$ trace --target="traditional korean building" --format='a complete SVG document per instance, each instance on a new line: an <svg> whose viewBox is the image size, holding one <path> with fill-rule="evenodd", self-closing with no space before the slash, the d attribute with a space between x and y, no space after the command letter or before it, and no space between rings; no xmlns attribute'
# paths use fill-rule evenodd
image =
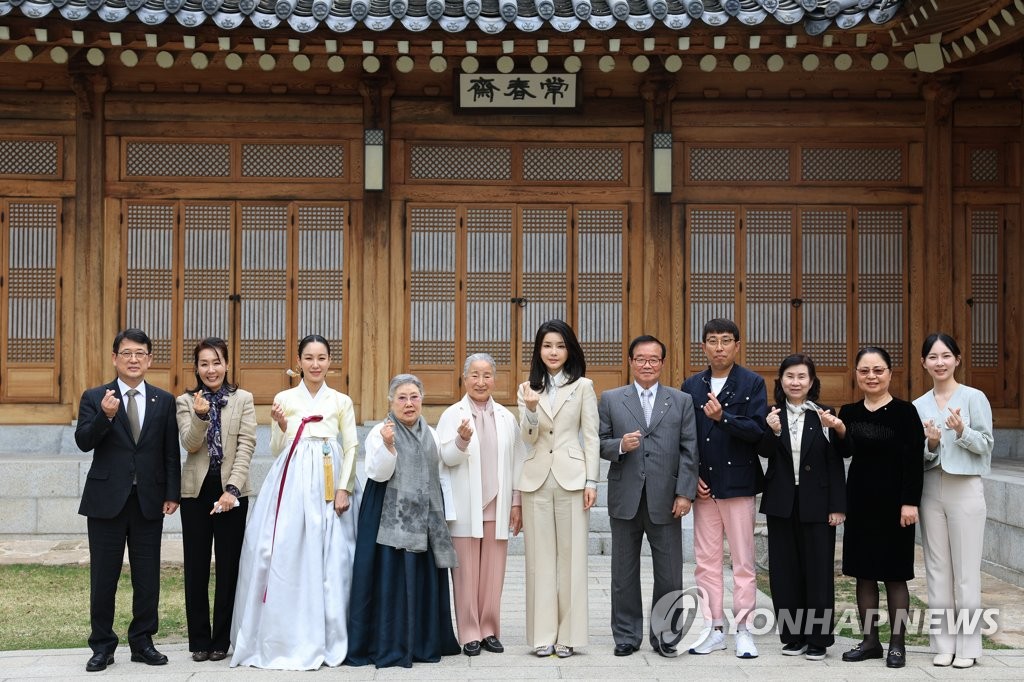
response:
<svg viewBox="0 0 1024 682"><path fill-rule="evenodd" d="M234 379L265 404L288 384L298 338L313 331L333 341L336 371L330 383L353 396L361 421L384 415L388 377L405 370L422 376L432 405L445 405L461 394L457 376L465 353L486 350L500 363L499 397L510 403L526 371L538 322L560 316L577 328L599 388L626 381L625 346L636 333L656 333L671 346L667 380L676 384L705 363L697 342L706 317L733 316L744 330L743 363L768 374L794 349L813 355L833 405L855 397L851 357L866 342L889 348L897 365L893 393L909 398L928 385L917 358L924 335L938 329L954 333L966 352L966 381L987 391L1001 427L1022 427L1022 62L1024 3L1019 0L80 0L0 0L0 423L68 423L82 390L111 377L109 342L121 326L142 326L156 341L152 380L176 393L191 385L191 348L204 335L230 339Z"/></svg>

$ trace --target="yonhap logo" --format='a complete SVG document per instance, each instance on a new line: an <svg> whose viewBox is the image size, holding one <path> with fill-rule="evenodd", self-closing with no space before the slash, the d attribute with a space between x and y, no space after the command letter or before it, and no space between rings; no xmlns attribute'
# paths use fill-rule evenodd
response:
<svg viewBox="0 0 1024 682"><path fill-rule="evenodd" d="M663 643L676 646L689 631L697 614L701 609L701 604L706 598L706 592L700 587L694 586L685 589L670 592L661 597L652 609L651 618L651 630Z"/></svg>

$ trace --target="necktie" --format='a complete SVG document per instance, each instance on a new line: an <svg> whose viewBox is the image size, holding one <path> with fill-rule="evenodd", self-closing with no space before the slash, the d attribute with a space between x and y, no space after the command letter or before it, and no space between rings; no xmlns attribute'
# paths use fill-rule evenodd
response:
<svg viewBox="0 0 1024 682"><path fill-rule="evenodd" d="M641 394L642 398L642 404L646 425L650 425L652 410L651 400L652 396L650 389L644 389Z"/></svg>
<svg viewBox="0 0 1024 682"><path fill-rule="evenodd" d="M139 417L138 408L135 397L140 392L136 389L130 389L126 394L128 398L127 411L130 428L133 440L137 443L139 439L141 428Z"/></svg>

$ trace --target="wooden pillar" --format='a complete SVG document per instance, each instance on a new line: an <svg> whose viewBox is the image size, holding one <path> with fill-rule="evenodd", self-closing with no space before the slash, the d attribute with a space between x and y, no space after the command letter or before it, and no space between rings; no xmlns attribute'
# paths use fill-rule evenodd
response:
<svg viewBox="0 0 1024 682"><path fill-rule="evenodd" d="M361 81L359 89L364 101L364 128L384 130L384 189L380 191L364 191L360 225L355 226L352 244L356 246L354 257L359 264L354 270L360 281L361 314L355 319L350 318L349 332L353 337L349 366L352 379L351 385L359 389L353 400L361 406L359 418L364 421L381 419L387 412L387 385L392 375L404 370L404 340L408 335L404 325L403 305L404 297L404 242L400 216L393 215L391 197L393 158L398 151L391 134L390 100L394 92L394 83L386 78L366 78ZM400 206L394 212L400 214Z"/></svg>
<svg viewBox="0 0 1024 682"><path fill-rule="evenodd" d="M676 285L673 277L672 258L667 258L673 239L672 205L671 194L654 194L653 160L654 156L653 140L656 132L671 132L671 102L675 95L675 87L672 80L652 79L641 85L640 92L644 102L644 214L642 235L632 237L631 252L640 249L639 257L631 258L634 273L631 277L632 286L628 303L630 310L640 310L640 315L630 314L627 330L630 338L642 333L654 334L668 346L673 333L672 302ZM670 354L679 354L683 349L669 347Z"/></svg>
<svg viewBox="0 0 1024 682"><path fill-rule="evenodd" d="M924 225L910 225L909 245L912 288L908 297L909 330L907 367L910 380L911 395L918 395L927 389L922 373L918 371L918 346L929 332L937 330L953 330L953 309L951 305L934 305L935 300L952 300L954 263L957 252L953 216L953 106L957 95L956 82L936 78L925 83L921 91L925 104L924 143L923 207Z"/></svg>
<svg viewBox="0 0 1024 682"><path fill-rule="evenodd" d="M71 399L76 415L81 391L108 379L113 372L110 362L110 346L120 321L120 252L120 240L104 239L104 99L110 83L103 72L86 64L82 55L69 66L72 88L76 98L75 155L75 194L73 228L65 231L72 253L72 273L64 275L64 306L72 308L70 327L63 330L66 339L71 340L65 347L63 376L67 377L64 387Z"/></svg>

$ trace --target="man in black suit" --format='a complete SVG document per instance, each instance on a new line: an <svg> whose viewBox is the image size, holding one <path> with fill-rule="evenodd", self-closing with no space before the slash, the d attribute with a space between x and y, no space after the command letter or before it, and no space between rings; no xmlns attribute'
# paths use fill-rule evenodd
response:
<svg viewBox="0 0 1024 682"><path fill-rule="evenodd" d="M665 346L653 336L645 335L632 340L629 349L629 360L634 380L632 384L603 392L599 405L601 457L611 462L608 474L608 509L612 534L612 611L611 624L616 656L630 655L639 648L643 638L643 613L640 580L640 558L642 538L646 533L651 549L654 580L652 607L666 594L682 589L682 548L681 517L688 513L696 493L698 478L698 458L694 409L691 397L686 393L659 383L665 355ZM665 657L675 657L680 633L657 632L651 622L650 637L652 648Z"/></svg>
<svg viewBox="0 0 1024 682"><path fill-rule="evenodd" d="M180 495L180 458L174 396L143 381L151 362L152 341L140 329L126 329L118 334L113 343L112 361L118 378L111 383L86 390L81 397L75 440L81 451L93 451L93 460L84 488L79 513L87 517L91 588L90 603L91 633L88 641L93 653L86 666L88 672L100 671L113 663L118 637L113 630L116 591L127 542L133 589L133 618L127 631L132 661L155 665L165 664L168 658L155 649L152 639L158 628L160 557L163 517L177 511Z"/></svg>

